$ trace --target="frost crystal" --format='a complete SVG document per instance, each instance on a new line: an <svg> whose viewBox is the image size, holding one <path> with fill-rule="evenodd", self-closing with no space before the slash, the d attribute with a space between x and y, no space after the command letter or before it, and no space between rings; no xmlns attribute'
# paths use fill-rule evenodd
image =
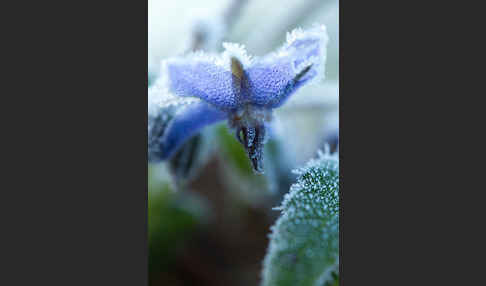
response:
<svg viewBox="0 0 486 286"><path fill-rule="evenodd" d="M160 94L170 93L182 98L196 98L202 101L196 107L181 114L183 124L175 124L172 128L168 127L168 134L164 136L162 145L170 149L163 152L169 158L176 149L205 125L227 118L231 127L235 130L236 136L247 152L255 171L263 173L263 145L266 139L265 125L272 117L272 110L280 106L303 85L318 77L323 78L328 37L324 26L315 26L308 30L296 29L289 34L286 42L276 53L272 53L260 59L252 59L247 53L243 45L232 43L223 43L225 50L221 55L208 54L201 52L192 53L184 57L167 59L162 64L160 85L149 92ZM151 101L161 106L174 104L170 96L166 95L162 99L157 97ZM177 122L179 114L173 118ZM183 128L179 130L174 127Z"/></svg>
<svg viewBox="0 0 486 286"><path fill-rule="evenodd" d="M290 192L285 195L282 205L277 208L283 212L272 229L271 240L267 254L264 261L263 280L263 285L324 285L328 278L331 279L331 272L335 272L338 261L339 245L339 165L337 157L331 155L327 152L319 152L318 158L312 160L304 167L295 171L299 176L297 182L290 188Z"/></svg>
<svg viewBox="0 0 486 286"><path fill-rule="evenodd" d="M223 48L224 46L225 50L223 54L223 58L226 59L236 58L242 63L245 68L251 66L252 62L252 59L250 55L248 55L246 50L244 46L236 43L232 43L227 42L223 43Z"/></svg>
<svg viewBox="0 0 486 286"><path fill-rule="evenodd" d="M162 154L162 144L163 136L171 119L173 118L175 109L171 106L163 108L157 108L149 104L148 125L148 158L149 162L158 162L163 159Z"/></svg>
<svg viewBox="0 0 486 286"><path fill-rule="evenodd" d="M148 90L148 114L154 114L158 112L162 109L168 108L172 106L174 107L186 105L202 101L200 99L191 97L184 98L170 93L165 83L164 79L158 79Z"/></svg>

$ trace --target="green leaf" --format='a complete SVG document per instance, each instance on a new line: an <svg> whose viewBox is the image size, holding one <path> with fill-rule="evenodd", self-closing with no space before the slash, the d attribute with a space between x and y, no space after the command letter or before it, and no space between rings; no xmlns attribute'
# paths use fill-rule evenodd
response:
<svg viewBox="0 0 486 286"><path fill-rule="evenodd" d="M227 189L235 194L241 199L250 205L257 206L274 196L281 184L286 184L285 190L290 185L289 180L286 176L290 175L289 168L285 169L283 151L279 145L275 137L269 137L264 148L264 175L255 173L244 147L238 141L235 137L234 131L228 128L227 124L218 124L214 130L218 143L218 147L217 152L222 166L221 170L224 183L227 184Z"/></svg>
<svg viewBox="0 0 486 286"><path fill-rule="evenodd" d="M198 227L204 223L208 212L207 206L195 194L177 192L173 191L169 175L165 169L159 168L162 166L149 165L148 174L148 223L149 269L154 272L158 272L166 269L174 260L177 255L177 250L184 246Z"/></svg>
<svg viewBox="0 0 486 286"><path fill-rule="evenodd" d="M224 124L220 124L217 129L218 136L221 143L221 152L224 153L224 156L227 160L236 170L239 173L246 177L251 177L254 175L253 172L250 161L249 161L244 149L241 145L235 138L232 131Z"/></svg>
<svg viewBox="0 0 486 286"><path fill-rule="evenodd" d="M262 286L309 285L333 285L339 280L336 274L338 270L339 236L339 164L337 155L324 154L320 151L318 158L310 160L305 167L295 171L298 176L297 182L291 186L289 193L285 195L282 205L277 208L283 212L272 228L269 247L264 263Z"/></svg>

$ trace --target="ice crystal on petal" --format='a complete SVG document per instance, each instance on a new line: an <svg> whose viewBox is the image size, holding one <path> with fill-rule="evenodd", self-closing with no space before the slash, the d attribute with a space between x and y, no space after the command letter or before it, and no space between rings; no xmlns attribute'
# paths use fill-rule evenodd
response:
<svg viewBox="0 0 486 286"><path fill-rule="evenodd" d="M315 26L311 29L307 30L297 29L290 33L285 44L276 53L272 53L255 62L248 71L249 87L252 100L255 104L265 106L269 108L275 108L280 106L294 93L303 85L317 78L324 79L324 74L328 37L324 26Z"/></svg>
<svg viewBox="0 0 486 286"><path fill-rule="evenodd" d="M198 109L215 108L209 112L211 120L202 120L202 112L195 112L193 121L189 120L190 114L184 113L182 126L185 131L172 131L173 137L167 138L166 145L174 150L205 124L209 124L224 117L222 113L229 119L229 125L234 128L238 139L245 148L256 172L263 172L263 146L266 139L265 125L271 118L272 109L279 107L294 93L302 86L317 77L323 77L328 37L324 26L315 26L308 30L296 29L287 36L287 41L278 52L272 53L262 58L252 59L248 54L244 46L233 43L223 43L225 51L219 55L196 52L185 56L168 59L162 63L161 82L159 87L162 93L172 94L184 98L198 98L209 105L198 105ZM157 91L155 86L149 93ZM164 152L169 156L173 152ZM167 104L158 102L159 105ZM166 99L171 96L166 95Z"/></svg>
<svg viewBox="0 0 486 286"><path fill-rule="evenodd" d="M305 30L301 28L297 28L287 34L287 43L280 49L279 54L281 55L287 55L295 51L301 54L305 53L306 57L296 62L296 71L301 70L307 66L313 64L319 67L315 76L316 79L323 80L325 77L325 64L327 56L326 49L329 38L328 37L326 27L323 25L319 25L315 24L311 29Z"/></svg>
<svg viewBox="0 0 486 286"><path fill-rule="evenodd" d="M240 44L227 42L223 42L223 46L225 50L223 54L224 59L230 59L233 57L237 58L243 65L246 68L252 65L252 58L247 52L245 46Z"/></svg>
<svg viewBox="0 0 486 286"><path fill-rule="evenodd" d="M149 162L158 162L164 160L163 156L162 143L163 137L171 119L173 118L175 110L174 106L170 106L159 108L154 106L153 104L151 109L149 103L148 126L148 158Z"/></svg>
<svg viewBox="0 0 486 286"><path fill-rule="evenodd" d="M167 108L173 106L180 106L195 103L200 101L200 99L191 97L183 97L177 96L169 92L165 80L160 77L148 90L148 110L149 114L153 114L157 112L161 109Z"/></svg>
<svg viewBox="0 0 486 286"><path fill-rule="evenodd" d="M161 158L164 159L171 157L183 144L200 130L206 126L222 120L226 119L227 114L213 107L205 102L202 101L197 103L191 104L179 109L173 116L173 118L168 125L160 141L161 147Z"/></svg>
<svg viewBox="0 0 486 286"><path fill-rule="evenodd" d="M176 95L184 97L197 97L223 110L230 110L238 107L239 99L240 87L235 84L237 81L231 71L230 67L222 57L208 55L201 52L199 52L183 58L173 58L165 61L163 65L164 67L163 75L167 75L168 82L167 83L168 89Z"/></svg>

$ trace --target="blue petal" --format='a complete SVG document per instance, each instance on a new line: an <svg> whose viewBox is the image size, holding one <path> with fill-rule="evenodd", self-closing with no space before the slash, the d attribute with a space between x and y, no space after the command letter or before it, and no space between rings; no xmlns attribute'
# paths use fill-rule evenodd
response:
<svg viewBox="0 0 486 286"><path fill-rule="evenodd" d="M185 107L179 112L175 116L169 124L161 140L161 159L164 160L170 157L189 139L204 127L227 118L227 113L213 107L204 102L199 102Z"/></svg>
<svg viewBox="0 0 486 286"><path fill-rule="evenodd" d="M326 57L326 47L328 39L325 27L321 26L304 31L299 29L295 30L287 36L287 42L278 52L268 55L249 68L246 73L247 78L246 87L249 99L253 104L270 108L274 108L283 104L288 97L304 84L315 78L324 76L324 68Z"/></svg>
<svg viewBox="0 0 486 286"><path fill-rule="evenodd" d="M209 103L222 110L232 110L238 107L241 85L240 80L227 69L220 65L216 64L216 60L211 59L209 56L205 57L200 55L191 57L172 59L167 61L166 65L169 83L168 82L169 90L179 96L188 96L197 97Z"/></svg>

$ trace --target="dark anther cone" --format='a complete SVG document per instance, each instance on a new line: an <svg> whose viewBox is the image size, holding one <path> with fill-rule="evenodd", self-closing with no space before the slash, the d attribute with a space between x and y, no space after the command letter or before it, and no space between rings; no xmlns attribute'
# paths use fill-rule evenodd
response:
<svg viewBox="0 0 486 286"><path fill-rule="evenodd" d="M263 173L263 153L265 134L265 128L262 124L257 126L244 126L236 129L236 136L238 140L244 147L252 164L254 171L258 173Z"/></svg>

